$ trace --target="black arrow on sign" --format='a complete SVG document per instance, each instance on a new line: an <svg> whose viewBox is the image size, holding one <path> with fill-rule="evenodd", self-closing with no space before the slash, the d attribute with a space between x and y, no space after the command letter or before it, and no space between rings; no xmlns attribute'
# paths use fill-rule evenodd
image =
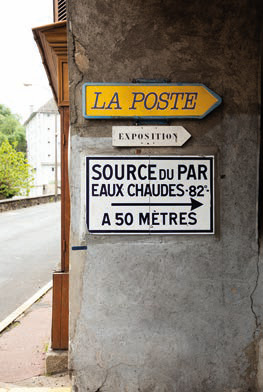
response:
<svg viewBox="0 0 263 392"><path fill-rule="evenodd" d="M110 205L115 206L191 206L191 211L196 209L202 206L204 204L192 198L190 198L191 202L189 203L153 203L155 202L147 203L113 203Z"/></svg>

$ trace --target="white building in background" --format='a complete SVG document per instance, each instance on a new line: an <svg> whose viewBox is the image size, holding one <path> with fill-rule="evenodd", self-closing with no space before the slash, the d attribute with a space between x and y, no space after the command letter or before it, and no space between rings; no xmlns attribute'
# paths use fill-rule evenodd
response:
<svg viewBox="0 0 263 392"><path fill-rule="evenodd" d="M54 100L52 99L36 111L34 111L26 121L24 125L26 129L27 153L28 162L34 169L34 187L30 192L30 196L37 196L45 194L55 194L55 174L56 170L55 163L55 155L57 150L57 167L58 189L58 193L60 193L61 176L60 169L60 119L58 110Z"/></svg>

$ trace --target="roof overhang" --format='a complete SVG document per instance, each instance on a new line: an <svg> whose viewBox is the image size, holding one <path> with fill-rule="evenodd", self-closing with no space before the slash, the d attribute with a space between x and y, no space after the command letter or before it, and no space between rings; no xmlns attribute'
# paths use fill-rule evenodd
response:
<svg viewBox="0 0 263 392"><path fill-rule="evenodd" d="M56 102L58 107L65 106L69 106L69 95L68 72L67 45L67 28L66 21L62 21L39 27L34 28L32 29L34 37L41 55L43 64Z"/></svg>

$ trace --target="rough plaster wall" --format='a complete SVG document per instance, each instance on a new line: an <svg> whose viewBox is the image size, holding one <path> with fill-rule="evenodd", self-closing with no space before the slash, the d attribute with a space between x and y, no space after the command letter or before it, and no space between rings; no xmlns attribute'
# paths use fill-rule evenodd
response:
<svg viewBox="0 0 263 392"><path fill-rule="evenodd" d="M68 0L71 119L71 196L72 214L71 245L88 244L88 251L71 252L70 324L70 364L76 391L100 392L252 392L257 390L256 374L257 358L256 347L262 315L262 286L257 239L257 211L259 74L258 10L255 2L241 1L238 7L235 1L206 1L178 3L174 1L134 0L130 2L123 0ZM142 154L190 154L211 153L217 155L216 194L217 234L212 236L90 236L86 234L85 217L85 175L84 156L90 154L133 154L141 152L134 149L113 149L111 145L111 127L116 121L87 121L81 115L81 87L84 82L130 82L134 78L169 78L174 82L203 83L223 97L223 104L204 120L172 121L177 125L183 125L193 136L182 149L140 149ZM120 121L119 124L131 125L132 121Z"/></svg>

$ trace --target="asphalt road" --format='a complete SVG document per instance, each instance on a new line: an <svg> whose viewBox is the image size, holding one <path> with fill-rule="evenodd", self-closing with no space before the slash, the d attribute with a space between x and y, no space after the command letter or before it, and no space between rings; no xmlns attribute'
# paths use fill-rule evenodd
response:
<svg viewBox="0 0 263 392"><path fill-rule="evenodd" d="M0 317L1 321L28 299L40 288L52 279L52 273L56 268L60 261L60 203L57 202L0 213Z"/></svg>

